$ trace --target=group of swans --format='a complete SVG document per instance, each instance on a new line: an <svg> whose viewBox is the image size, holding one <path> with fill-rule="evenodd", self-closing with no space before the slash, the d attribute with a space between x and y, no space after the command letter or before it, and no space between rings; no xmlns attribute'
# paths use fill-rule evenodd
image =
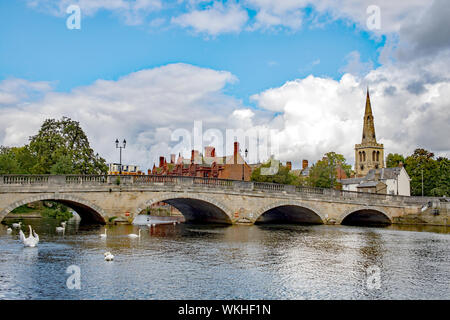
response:
<svg viewBox="0 0 450 320"><path fill-rule="evenodd" d="M128 234L128 237L133 238L140 238L141 236L141 230L140 228L138 234ZM100 235L101 238L106 238L107 236L107 229L105 229L103 234L102 232Z"/></svg>
<svg viewBox="0 0 450 320"><path fill-rule="evenodd" d="M25 247L36 247L39 242L39 238L38 234L34 231L30 225L29 224L29 228L30 232L29 237L25 237L25 235L22 230L19 231L19 235L20 239Z"/></svg>

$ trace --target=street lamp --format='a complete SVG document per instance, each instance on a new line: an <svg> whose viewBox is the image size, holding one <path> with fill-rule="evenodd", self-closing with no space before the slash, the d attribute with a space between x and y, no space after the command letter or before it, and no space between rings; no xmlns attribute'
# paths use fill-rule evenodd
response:
<svg viewBox="0 0 450 320"><path fill-rule="evenodd" d="M119 175L123 174L122 173L122 149L125 149L126 145L126 141L124 138L123 142L123 146L119 146L119 141L120 140L116 139L115 144L116 144L116 148L119 148L120 152L120 154Z"/></svg>
<svg viewBox="0 0 450 320"><path fill-rule="evenodd" d="M248 149L245 149L245 155L244 162L242 166L242 181L246 180L245 179L244 170L245 165L245 161L247 157L248 153Z"/></svg>

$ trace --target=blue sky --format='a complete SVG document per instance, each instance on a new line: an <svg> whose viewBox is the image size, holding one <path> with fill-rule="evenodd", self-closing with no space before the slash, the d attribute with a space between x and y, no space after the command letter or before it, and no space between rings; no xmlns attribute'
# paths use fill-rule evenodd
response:
<svg viewBox="0 0 450 320"><path fill-rule="evenodd" d="M30 7L23 1L1 1L0 6L0 79L21 78L33 81L53 81L56 91L69 91L75 87L92 84L97 79L115 80L133 71L179 62L230 72L238 78L238 82L225 88L228 93L250 104L249 96L266 89L279 86L288 80L305 77L310 74L337 79L343 74L341 68L347 64L347 55L353 51L359 51L362 61L371 61L377 66L378 53L384 42L357 27L355 23L342 20L333 21L322 27L307 24L297 31L274 30L242 31L238 33L224 34L213 37L177 26L156 28L150 27L149 23L136 26L127 25L115 14L103 9L92 16L82 16L82 30L70 30L66 28L66 20L69 15L53 16ZM153 17L169 19L173 11L156 13ZM304 9L307 19L311 8ZM249 11L250 16L255 14Z"/></svg>

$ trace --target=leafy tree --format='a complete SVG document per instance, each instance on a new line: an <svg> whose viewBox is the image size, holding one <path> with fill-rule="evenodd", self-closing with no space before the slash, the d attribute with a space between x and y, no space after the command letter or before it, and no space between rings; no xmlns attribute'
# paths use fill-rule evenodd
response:
<svg viewBox="0 0 450 320"><path fill-rule="evenodd" d="M398 167L400 162L402 162L404 165L405 163L405 159L402 155L395 153L396 154L389 153L386 159L386 166L387 168L391 168Z"/></svg>
<svg viewBox="0 0 450 320"><path fill-rule="evenodd" d="M272 175L265 175L261 174L261 168L270 168L274 162L271 160L260 167L254 170L253 171L251 177L251 181L260 182L266 182L284 184L295 185L299 185L300 181L298 177L291 173L289 169L285 166L281 165L281 163L276 162L274 163L278 163L278 171Z"/></svg>
<svg viewBox="0 0 450 320"><path fill-rule="evenodd" d="M437 182L436 187L431 190L430 193L433 196L449 196L450 194L450 160L446 158L442 157L437 158L437 163L439 168L438 172L438 176L436 178Z"/></svg>
<svg viewBox="0 0 450 320"><path fill-rule="evenodd" d="M73 165L70 157L66 155L62 155L64 156L60 156L56 163L51 167L50 173L56 175L67 174L71 174L73 171Z"/></svg>
<svg viewBox="0 0 450 320"><path fill-rule="evenodd" d="M316 162L311 168L309 174L308 181L308 185L314 187L327 188L338 187L337 178L337 173L338 167L345 171L346 175L350 177L351 171L351 165L348 165L344 156L340 154L333 152L328 152L323 159Z"/></svg>
<svg viewBox="0 0 450 320"><path fill-rule="evenodd" d="M16 173L20 170L20 166L15 157L13 152L12 152L11 148L9 148L1 146L0 149L0 174L9 174Z"/></svg>
<svg viewBox="0 0 450 320"><path fill-rule="evenodd" d="M439 167L437 161L434 160L434 154L424 149L416 149L413 154L405 159L405 167L411 179L410 183L411 185L411 194L417 196L422 195L422 173L423 175L423 191L425 196L431 196L431 190L437 187L437 179L439 171Z"/></svg>
<svg viewBox="0 0 450 320"><path fill-rule="evenodd" d="M37 135L30 137L30 142L29 146L30 150L36 157L36 162L32 169L33 173L47 174L53 172L80 174L98 174L107 172L107 167L104 159L95 154L89 143L88 139L77 121L74 121L64 116L61 120L49 119L45 120ZM72 169L68 170L70 162Z"/></svg>

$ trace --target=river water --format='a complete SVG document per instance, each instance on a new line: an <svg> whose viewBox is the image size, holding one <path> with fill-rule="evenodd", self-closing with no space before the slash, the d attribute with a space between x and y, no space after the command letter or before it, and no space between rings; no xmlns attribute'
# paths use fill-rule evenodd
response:
<svg viewBox="0 0 450 320"><path fill-rule="evenodd" d="M31 219L23 223L32 225L41 237L37 248L24 248L19 239L17 230L7 234L5 225L0 225L0 299L450 299L450 228L401 228L395 227L377 228L342 226L259 225L249 226L192 225L186 224L162 225L152 228L127 225L107 226L107 239L101 239L99 234L104 232L104 226L81 226L75 222L68 224L65 234L56 234L54 220ZM69 289L65 283L71 275L65 272L70 265L79 266L81 289ZM116 258L111 262L104 261L104 251L110 251ZM141 238L131 239L126 235L137 232L141 228Z"/></svg>

